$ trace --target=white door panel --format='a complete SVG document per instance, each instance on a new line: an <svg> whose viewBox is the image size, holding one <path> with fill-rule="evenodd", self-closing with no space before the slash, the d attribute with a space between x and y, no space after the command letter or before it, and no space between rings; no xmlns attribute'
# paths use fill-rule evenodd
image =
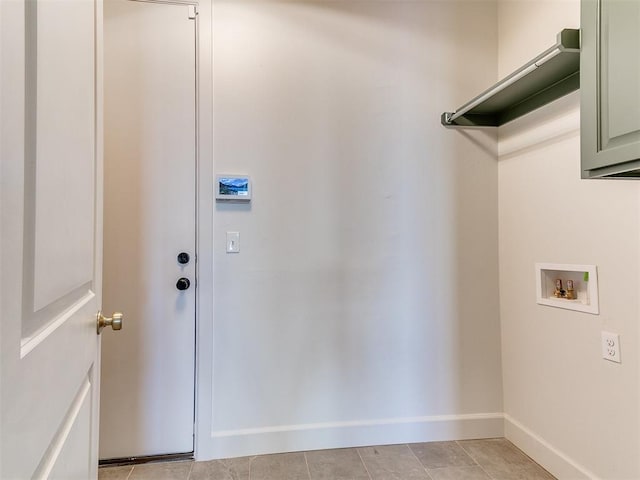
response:
<svg viewBox="0 0 640 480"><path fill-rule="evenodd" d="M191 452L193 448L195 338L195 214L196 185L195 86L195 21L190 18L188 5L118 0L108 0L105 5L105 240L104 303L106 310L117 307L127 313L127 326L117 337L103 339L103 362L100 457L105 459ZM192 282L188 290L178 291L176 283L183 276ZM192 259L184 267L177 262L179 252L187 252Z"/></svg>
<svg viewBox="0 0 640 480"><path fill-rule="evenodd" d="M37 99L30 104L36 111L35 125L26 132L28 144L32 143L35 150L36 166L34 174L36 198L35 211L35 269L34 304L38 311L73 290L90 282L93 275L93 231L94 165L86 160L94 155L94 68L93 53L95 48L93 19L95 4L91 1L41 1L37 4L37 30L35 63L38 69L30 73L36 76L36 92L27 91L28 97Z"/></svg>
<svg viewBox="0 0 640 480"><path fill-rule="evenodd" d="M99 338L96 334L96 315L101 301L101 168L101 61L102 3L67 0L15 2L0 2L0 24L2 56L1 224L0 419L0 479L54 478L87 479L97 476L97 450L99 375Z"/></svg>

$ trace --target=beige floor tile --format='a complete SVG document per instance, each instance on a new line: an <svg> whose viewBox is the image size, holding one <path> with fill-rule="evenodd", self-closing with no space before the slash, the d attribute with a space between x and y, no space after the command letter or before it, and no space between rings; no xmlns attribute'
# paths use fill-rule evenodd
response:
<svg viewBox="0 0 640 480"><path fill-rule="evenodd" d="M189 480L249 480L249 467L251 459L250 457L237 458L222 460L216 460L205 462L196 462L194 463L189 476Z"/></svg>
<svg viewBox="0 0 640 480"><path fill-rule="evenodd" d="M452 442L437 442L403 445L393 445L280 454L201 462L182 461L119 467L106 467L99 469L98 480L556 480L552 476L506 439L489 439Z"/></svg>
<svg viewBox="0 0 640 480"><path fill-rule="evenodd" d="M494 480L552 480L555 478L506 439L488 439L486 440L476 440L462 441L458 442L472 458L474 458Z"/></svg>
<svg viewBox="0 0 640 480"><path fill-rule="evenodd" d="M487 466L483 467L493 480L555 480L555 478L540 466L532 461L525 465L507 465Z"/></svg>
<svg viewBox="0 0 640 480"><path fill-rule="evenodd" d="M128 480L187 480L193 463L192 461L181 461L177 462L155 463L138 465L134 466L133 470Z"/></svg>
<svg viewBox="0 0 640 480"><path fill-rule="evenodd" d="M416 456L427 469L431 469L449 467L475 466L476 464L472 458L455 442L430 442L426 443L410 444L409 446Z"/></svg>
<svg viewBox="0 0 640 480"><path fill-rule="evenodd" d="M429 480L429 477L421 463L420 463L407 445L392 445L388 446L380 446L359 448L358 451L372 480Z"/></svg>
<svg viewBox="0 0 640 480"><path fill-rule="evenodd" d="M133 468L132 466L122 466L118 467L103 467L98 469L98 480L127 480L127 479Z"/></svg>
<svg viewBox="0 0 640 480"><path fill-rule="evenodd" d="M250 472L250 476L251 480L309 480L309 475L305 458L304 453L287 453L283 454L279 454L259 456L254 458L251 463Z"/></svg>
<svg viewBox="0 0 640 480"><path fill-rule="evenodd" d="M459 441L458 443L479 465L484 466L519 465L525 465L532 461L527 456L506 439L487 439L485 440L475 440Z"/></svg>
<svg viewBox="0 0 640 480"><path fill-rule="evenodd" d="M338 449L336 450L327 450L307 452L306 456L312 480L369 480L370 478L361 459L356 449Z"/></svg>
<svg viewBox="0 0 640 480"><path fill-rule="evenodd" d="M480 466L471 466L469 467L451 467L429 470L429 474L433 480L492 480Z"/></svg>

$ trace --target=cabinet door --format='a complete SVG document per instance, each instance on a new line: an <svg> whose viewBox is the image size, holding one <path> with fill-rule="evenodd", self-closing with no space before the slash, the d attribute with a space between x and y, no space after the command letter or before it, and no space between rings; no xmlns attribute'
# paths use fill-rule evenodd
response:
<svg viewBox="0 0 640 480"><path fill-rule="evenodd" d="M608 177L640 177L640 0L582 0L581 107L581 146L583 178Z"/></svg>

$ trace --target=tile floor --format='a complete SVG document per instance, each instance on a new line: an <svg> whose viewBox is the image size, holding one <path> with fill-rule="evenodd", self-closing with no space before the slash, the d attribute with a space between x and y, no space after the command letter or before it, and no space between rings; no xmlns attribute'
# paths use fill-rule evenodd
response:
<svg viewBox="0 0 640 480"><path fill-rule="evenodd" d="M205 462L186 461L100 468L98 480L555 480L552 476L508 441L504 439L487 439L450 442L439 442L341 449L267 455Z"/></svg>

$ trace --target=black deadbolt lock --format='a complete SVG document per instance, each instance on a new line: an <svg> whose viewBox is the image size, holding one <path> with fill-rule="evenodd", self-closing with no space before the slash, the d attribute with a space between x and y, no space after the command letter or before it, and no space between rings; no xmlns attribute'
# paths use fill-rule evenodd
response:
<svg viewBox="0 0 640 480"><path fill-rule="evenodd" d="M182 252L178 254L177 259L178 263L184 265L188 263L190 259L190 258L189 254L185 252Z"/></svg>
<svg viewBox="0 0 640 480"><path fill-rule="evenodd" d="M176 284L176 288L181 291L186 290L190 287L190 282L188 278L182 277L183 278L179 278Z"/></svg>

